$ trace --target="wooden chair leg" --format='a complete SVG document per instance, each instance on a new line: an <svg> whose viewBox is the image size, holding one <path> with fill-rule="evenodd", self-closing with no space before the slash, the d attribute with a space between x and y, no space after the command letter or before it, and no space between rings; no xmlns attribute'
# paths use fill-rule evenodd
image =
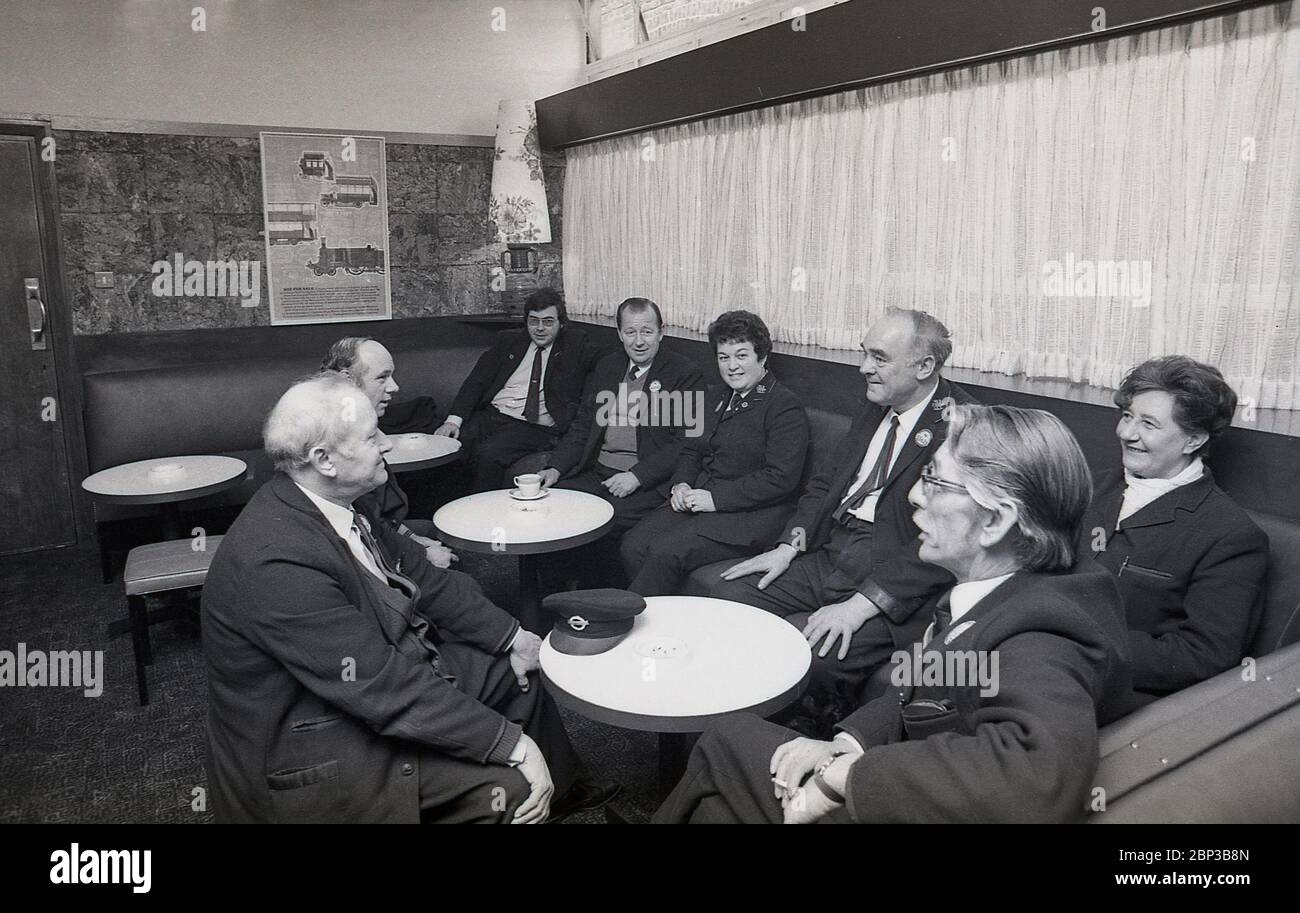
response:
<svg viewBox="0 0 1300 913"><path fill-rule="evenodd" d="M147 609L145 598L141 596L128 596L128 608L132 634L134 662L136 673L139 701L141 705L149 704L146 665L152 658L149 643Z"/></svg>

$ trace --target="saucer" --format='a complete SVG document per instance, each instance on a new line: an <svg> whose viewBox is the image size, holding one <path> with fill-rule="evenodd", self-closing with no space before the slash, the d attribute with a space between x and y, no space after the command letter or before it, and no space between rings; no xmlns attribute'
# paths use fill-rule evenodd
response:
<svg viewBox="0 0 1300 913"><path fill-rule="evenodd" d="M522 494L519 489L513 489L508 492L510 497L516 500L523 501L534 501L545 497L550 493L545 489L541 490L535 495L530 496Z"/></svg>

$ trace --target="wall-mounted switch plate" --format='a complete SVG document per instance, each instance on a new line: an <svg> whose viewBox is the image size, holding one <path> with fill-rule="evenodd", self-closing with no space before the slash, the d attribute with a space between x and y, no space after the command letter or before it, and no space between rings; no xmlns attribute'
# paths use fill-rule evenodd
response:
<svg viewBox="0 0 1300 913"><path fill-rule="evenodd" d="M105 271L96 271L94 274L94 288L114 288L114 273Z"/></svg>

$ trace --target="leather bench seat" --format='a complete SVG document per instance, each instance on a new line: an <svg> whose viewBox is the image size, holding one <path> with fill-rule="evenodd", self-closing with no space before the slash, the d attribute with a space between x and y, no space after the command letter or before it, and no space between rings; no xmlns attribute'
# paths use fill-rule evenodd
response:
<svg viewBox="0 0 1300 913"><path fill-rule="evenodd" d="M195 454L221 454L244 459L251 471L239 486L206 498L183 502L185 511L245 503L274 470L261 450L261 427L271 407L292 381L315 372L331 341L349 334L377 337L394 354L399 401L419 396L432 396L442 417L464 378L493 337L492 332L466 326L448 318L427 318L375 323L250 328L79 338L78 355L82 368L83 412L89 472L153 457ZM123 506L94 502L95 519L99 522L157 513L151 506Z"/></svg>

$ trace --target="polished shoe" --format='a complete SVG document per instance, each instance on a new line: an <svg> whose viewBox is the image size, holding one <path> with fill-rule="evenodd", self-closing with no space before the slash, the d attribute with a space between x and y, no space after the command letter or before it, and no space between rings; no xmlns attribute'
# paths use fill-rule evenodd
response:
<svg viewBox="0 0 1300 913"><path fill-rule="evenodd" d="M622 785L616 781L581 779L574 783L565 794L552 802L548 821L554 822L564 817L578 813L596 810L608 804L622 792Z"/></svg>

